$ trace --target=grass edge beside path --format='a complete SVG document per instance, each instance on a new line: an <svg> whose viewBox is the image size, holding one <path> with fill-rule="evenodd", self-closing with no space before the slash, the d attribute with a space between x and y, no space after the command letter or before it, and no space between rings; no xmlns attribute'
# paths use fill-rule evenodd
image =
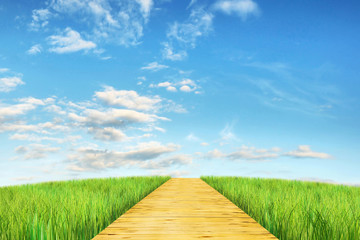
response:
<svg viewBox="0 0 360 240"><path fill-rule="evenodd" d="M225 177L201 176L201 179L227 198L274 235L280 239L360 239L360 187L354 187L321 183L285 180L238 177Z"/></svg>
<svg viewBox="0 0 360 240"><path fill-rule="evenodd" d="M91 239L133 206L164 183L171 178L168 176L156 176L154 177L131 177L109 178L77 180L64 181L3 187L0 188L0 239L70 239L87 240Z"/></svg>

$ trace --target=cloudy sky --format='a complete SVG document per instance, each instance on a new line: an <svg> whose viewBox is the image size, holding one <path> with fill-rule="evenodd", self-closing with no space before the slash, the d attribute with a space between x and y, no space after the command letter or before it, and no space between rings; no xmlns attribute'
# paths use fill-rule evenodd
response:
<svg viewBox="0 0 360 240"><path fill-rule="evenodd" d="M0 8L0 186L58 180L115 176L150 175L171 175L175 177L198 177L202 175L225 175L312 180L351 184L360 184L360 78L360 60L359 1L342 2L335 0L322 1L304 0L300 1L236 0L192 1L158 0L1 0Z"/></svg>

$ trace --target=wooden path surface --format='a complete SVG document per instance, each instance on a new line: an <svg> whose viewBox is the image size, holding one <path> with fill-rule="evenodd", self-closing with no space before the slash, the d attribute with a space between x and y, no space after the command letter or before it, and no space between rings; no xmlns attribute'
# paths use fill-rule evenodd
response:
<svg viewBox="0 0 360 240"><path fill-rule="evenodd" d="M142 200L120 217L94 238L94 240L133 239L169 240L176 239L180 240L197 239L278 239L260 225L222 195L200 179L178 178L172 178Z"/></svg>

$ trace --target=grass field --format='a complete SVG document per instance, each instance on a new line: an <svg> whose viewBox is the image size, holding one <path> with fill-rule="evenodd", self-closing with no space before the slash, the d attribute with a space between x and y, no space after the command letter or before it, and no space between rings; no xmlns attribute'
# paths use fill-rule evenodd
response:
<svg viewBox="0 0 360 240"><path fill-rule="evenodd" d="M171 177L129 177L127 178L118 178L96 179L56 182L51 182L39 184L5 187L0 187L0 239L4 240L9 239L62 239L89 240L143 198Z"/></svg>
<svg viewBox="0 0 360 240"><path fill-rule="evenodd" d="M335 239L360 239L360 187L353 187L320 183L268 179L233 177L216 177L209 176L200 178L226 197L258 222L274 235L280 239L314 239L318 240Z"/></svg>

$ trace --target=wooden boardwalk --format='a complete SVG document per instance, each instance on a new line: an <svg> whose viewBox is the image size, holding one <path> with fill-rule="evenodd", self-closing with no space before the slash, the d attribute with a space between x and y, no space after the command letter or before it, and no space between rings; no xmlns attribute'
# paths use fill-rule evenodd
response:
<svg viewBox="0 0 360 240"><path fill-rule="evenodd" d="M133 239L169 240L176 239L180 240L197 239L278 239L270 233L222 195L200 179L172 178L142 200L120 217L94 238L94 240Z"/></svg>

